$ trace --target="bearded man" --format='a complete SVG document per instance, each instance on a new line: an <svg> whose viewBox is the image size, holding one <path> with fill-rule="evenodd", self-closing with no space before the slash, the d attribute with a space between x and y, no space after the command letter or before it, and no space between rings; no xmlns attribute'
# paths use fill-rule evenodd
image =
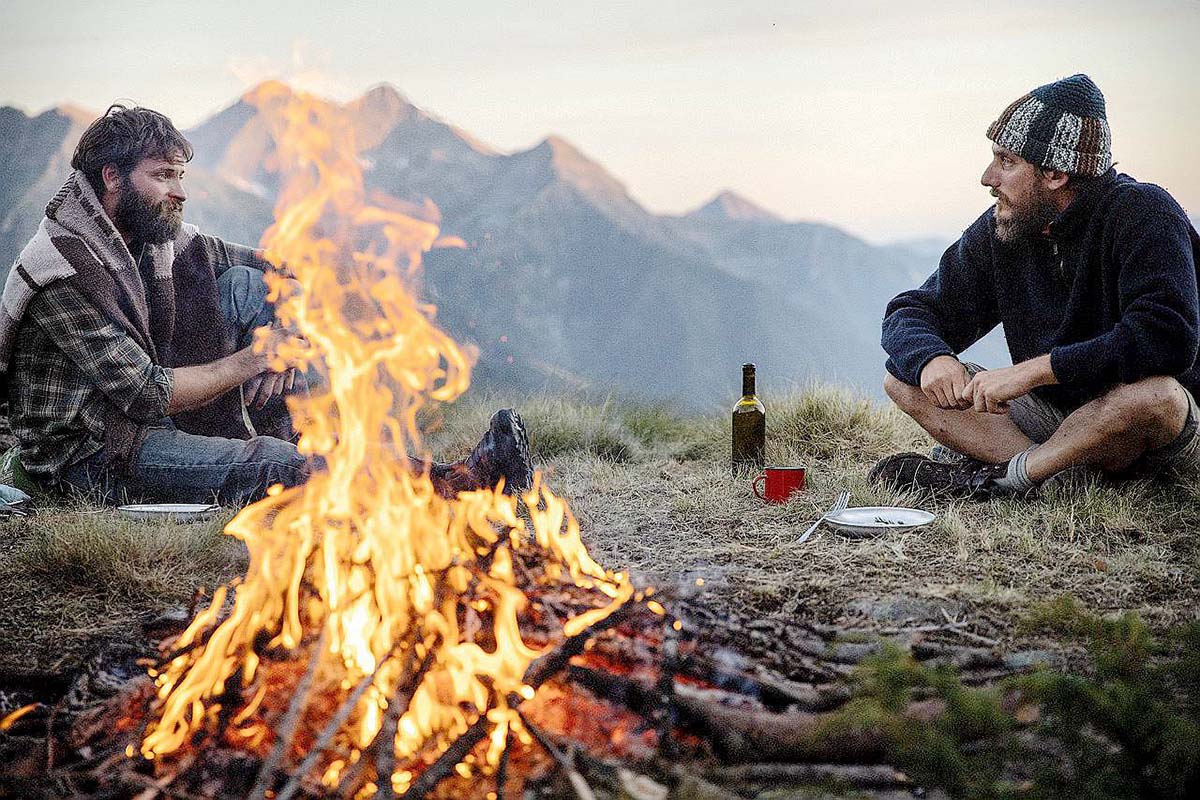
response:
<svg viewBox="0 0 1200 800"><path fill-rule="evenodd" d="M0 315L0 376L7 388L11 428L19 441L19 464L43 487L74 491L106 503L128 497L155 501L245 503L261 497L271 485L295 486L324 464L297 451L283 394L305 388L293 371L273 373L267 356L292 334L275 325L263 272L274 269L257 251L208 236L182 221L185 165L193 148L167 117L152 110L114 105L84 132L72 159L73 174L50 202L37 233L22 252L5 282ZM509 408L494 414L489 432L466 460L452 464L410 463L414 470L427 470L442 495L505 483L507 492L528 488L532 477L526 434L518 414ZM259 328L267 328L265 350L251 346Z"/></svg>
<svg viewBox="0 0 1200 800"><path fill-rule="evenodd" d="M987 130L993 156L980 181L997 200L944 254L936 272L919 288L898 295L886 308L881 342L888 355L885 389L890 398L940 444L929 457L911 452L890 456L875 465L869 479L893 486L973 498L1030 493L1053 475L1099 471L1111 477L1192 474L1200 467L1196 393L1200 388L1200 300L1197 288L1200 239L1182 209L1165 190L1114 171L1104 97L1088 76L1080 74L1039 87L1012 103ZM1014 366L988 371L956 356L998 325L1002 324Z"/></svg>

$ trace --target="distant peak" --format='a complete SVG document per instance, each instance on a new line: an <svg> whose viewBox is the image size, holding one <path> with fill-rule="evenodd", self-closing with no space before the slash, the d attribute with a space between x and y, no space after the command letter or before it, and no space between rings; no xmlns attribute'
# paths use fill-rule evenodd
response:
<svg viewBox="0 0 1200 800"><path fill-rule="evenodd" d="M347 103L345 107L350 113L355 122L360 147L368 150L379 146L396 126L402 122L425 121L429 116L423 111L412 104L393 85L382 83L373 87L361 96Z"/></svg>
<svg viewBox="0 0 1200 800"><path fill-rule="evenodd" d="M371 88L359 98L350 102L349 107L366 112L385 115L392 119L415 113L424 116L400 91L390 84L382 83Z"/></svg>
<svg viewBox="0 0 1200 800"><path fill-rule="evenodd" d="M552 161L559 169L574 172L594 172L607 174L606 168L595 159L569 140L557 135L550 135L535 149L548 152L551 156Z"/></svg>
<svg viewBox="0 0 1200 800"><path fill-rule="evenodd" d="M730 190L723 190L707 203L686 216L705 218L717 218L729 220L743 221L783 222L782 218L775 214L759 206L742 196Z"/></svg>
<svg viewBox="0 0 1200 800"><path fill-rule="evenodd" d="M548 136L540 143L536 149L544 149L557 156L567 156L573 158L579 158L586 159L582 152L570 142L564 138L555 134Z"/></svg>
<svg viewBox="0 0 1200 800"><path fill-rule="evenodd" d="M401 92L391 84L386 82L382 82L373 86L364 93L363 99L375 102L391 102L407 104L407 100Z"/></svg>
<svg viewBox="0 0 1200 800"><path fill-rule="evenodd" d="M514 155L517 163L536 164L539 169L547 169L557 180L561 180L579 190L593 200L612 207L633 208L642 213L628 194L624 185L605 170L603 166L589 157L573 144L559 135L550 135L533 148Z"/></svg>
<svg viewBox="0 0 1200 800"><path fill-rule="evenodd" d="M540 159L544 159L555 166L559 172L571 174L583 172L590 172L603 169L569 141L559 135L550 135L541 141L538 145L526 152Z"/></svg>

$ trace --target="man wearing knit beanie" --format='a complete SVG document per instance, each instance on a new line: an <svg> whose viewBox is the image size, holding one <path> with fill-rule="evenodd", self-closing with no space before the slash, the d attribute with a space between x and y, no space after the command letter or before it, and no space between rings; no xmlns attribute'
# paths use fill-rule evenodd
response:
<svg viewBox="0 0 1200 800"><path fill-rule="evenodd" d="M870 473L871 480L900 488L977 498L1029 493L1058 473L1100 472L1112 478L1154 475L1167 478L1200 473L1200 438L1196 397L1200 390L1200 295L1197 290L1200 239L1184 212L1164 189L1115 172L1104 96L1089 76L1078 74L1036 88L1010 104L987 129L993 155L980 180L996 200L944 254L936 271L918 288L900 294L887 306L882 343L888 355L887 395L940 443L933 458L911 452L885 457ZM1001 323L1014 366L990 370L959 360L957 355Z"/></svg>

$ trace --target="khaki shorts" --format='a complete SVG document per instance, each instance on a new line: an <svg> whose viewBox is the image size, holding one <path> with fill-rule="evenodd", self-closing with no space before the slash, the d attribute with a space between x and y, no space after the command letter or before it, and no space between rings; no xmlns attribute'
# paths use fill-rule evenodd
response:
<svg viewBox="0 0 1200 800"><path fill-rule="evenodd" d="M1189 405L1188 416L1182 431L1176 439L1163 447L1148 451L1122 472L1121 476L1142 477L1161 475L1178 477L1200 475L1200 414L1195 397L1183 386ZM1065 410L1031 393L1011 401L1008 414L1015 425L1029 438L1039 444L1048 440L1070 412ZM987 370L975 363L963 362L970 376Z"/></svg>

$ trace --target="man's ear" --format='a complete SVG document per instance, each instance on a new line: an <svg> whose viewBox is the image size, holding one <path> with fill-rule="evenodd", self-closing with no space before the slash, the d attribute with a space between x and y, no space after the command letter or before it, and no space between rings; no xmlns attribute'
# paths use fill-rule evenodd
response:
<svg viewBox="0 0 1200 800"><path fill-rule="evenodd" d="M1068 173L1055 169L1041 168L1041 177L1044 188L1053 191L1063 188L1069 182L1070 178Z"/></svg>
<svg viewBox="0 0 1200 800"><path fill-rule="evenodd" d="M103 165L101 175L106 192L117 192L121 185L121 176L118 167L113 163Z"/></svg>

